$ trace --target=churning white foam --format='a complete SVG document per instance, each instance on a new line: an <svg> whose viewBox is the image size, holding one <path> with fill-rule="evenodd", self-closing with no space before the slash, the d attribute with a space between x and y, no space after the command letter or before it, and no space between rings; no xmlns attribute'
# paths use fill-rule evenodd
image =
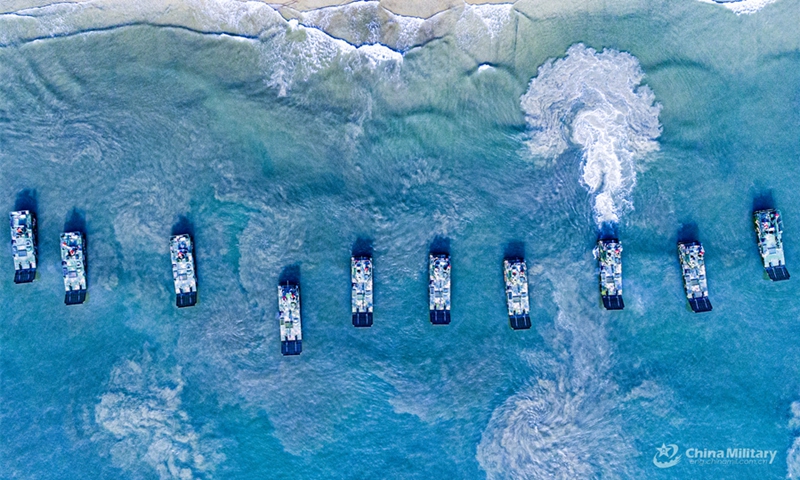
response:
<svg viewBox="0 0 800 480"><path fill-rule="evenodd" d="M466 5L462 17L466 17L471 15L476 17L485 26L487 35L491 38L495 38L510 21L513 8L513 4L509 3L503 4L488 4Z"/></svg>
<svg viewBox="0 0 800 480"><path fill-rule="evenodd" d="M554 158L564 153L571 143L581 148L583 160L581 181L594 197L595 216L598 223L618 221L620 213L632 206L629 197L636 180L636 160L659 147L655 140L662 133L658 118L661 108L649 87L641 85L643 74L637 59L628 53L607 49L599 53L581 44L575 44L568 50L565 58L547 61L539 68L537 76L531 80L528 91L521 98L521 106L530 129L527 145L533 155Z"/></svg>
<svg viewBox="0 0 800 480"><path fill-rule="evenodd" d="M382 21L381 17L388 14L380 5L379 1L359 1L339 6L325 7L302 13L301 23L307 26L315 27L332 34L332 29L339 26L348 31L348 40L355 44L376 43L380 42L382 34Z"/></svg>
<svg viewBox="0 0 800 480"><path fill-rule="evenodd" d="M314 74L339 62L348 70L359 66L373 69L383 65L390 69L403 62L403 55L380 44L361 45L357 47L343 40L332 37L320 29L302 26L297 20L290 20L285 28L276 33L269 47L265 49L265 66L269 75L268 84L277 88L280 96L285 96L295 81L307 81Z"/></svg>
<svg viewBox="0 0 800 480"><path fill-rule="evenodd" d="M700 0L701 2L714 4L724 6L738 15L749 14L754 14L768 5L776 2L778 0L735 0L731 1L709 0Z"/></svg>
<svg viewBox="0 0 800 480"><path fill-rule="evenodd" d="M321 8L302 13L300 23L307 26L318 28L334 37L344 39L354 45L382 45L390 49L400 52L404 52L422 42L427 38L418 38L421 28L427 23L435 23L435 20L426 19L396 14L383 8L377 0L358 1L342 5Z"/></svg>
<svg viewBox="0 0 800 480"><path fill-rule="evenodd" d="M189 421L189 417L181 408L181 393L185 385L178 366L171 370L162 369L153 363L146 350L141 359L123 362L112 370L109 388L95 407L95 422L101 428L100 432L93 436L93 440L110 445L109 450L114 464L126 470L140 471L142 463L148 465L154 469L160 479L191 479L213 470L215 464L223 460L224 456L203 444Z"/></svg>
<svg viewBox="0 0 800 480"><path fill-rule="evenodd" d="M313 75L338 63L346 69L365 67L372 70L387 63L391 69L403 60L403 54L384 45L370 41L375 39L373 35L368 35L364 45L353 44L343 39L335 37L326 31L337 12L331 7L309 12L300 19L286 20L271 7L260 2L241 2L237 0L198 0L203 2L202 16L206 17L202 23L216 28L229 27L239 31L244 25L261 33L267 82L271 86L277 88L279 96L286 96L296 81L308 81ZM352 6L354 12L376 8L373 2L360 2ZM229 8L233 3L237 8Z"/></svg>
<svg viewBox="0 0 800 480"><path fill-rule="evenodd" d="M370 31L379 33L377 19L363 26L367 32L362 42L350 43L344 39L333 36L322 28L333 13L327 9L308 13L309 24L283 18L274 8L264 2L235 0L183 0L188 8L164 8L163 2L156 0L145 0L120 4L119 0L88 0L80 3L61 3L0 14L0 44L17 43L63 35L77 34L139 23L168 27L184 27L197 32L247 40L262 51L266 82L278 90L279 95L285 95L295 82L308 80L313 75L329 67L337 65L346 70L362 68L373 70L384 66L391 70L404 59L402 53L380 43ZM410 45L415 42L416 34L422 19L392 17L392 21L401 27L393 29L399 42ZM366 11L358 18L370 18L370 9L378 8L376 2L357 2L351 9ZM348 10L339 15L346 18Z"/></svg>

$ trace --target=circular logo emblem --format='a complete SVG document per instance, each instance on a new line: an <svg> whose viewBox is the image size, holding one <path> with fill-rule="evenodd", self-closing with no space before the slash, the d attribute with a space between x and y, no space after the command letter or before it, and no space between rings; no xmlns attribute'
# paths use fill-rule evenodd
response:
<svg viewBox="0 0 800 480"><path fill-rule="evenodd" d="M661 447L656 448L656 453L653 458L654 465L659 468L669 468L677 465L680 461L682 455L678 455L678 446L674 444L665 445L663 442Z"/></svg>

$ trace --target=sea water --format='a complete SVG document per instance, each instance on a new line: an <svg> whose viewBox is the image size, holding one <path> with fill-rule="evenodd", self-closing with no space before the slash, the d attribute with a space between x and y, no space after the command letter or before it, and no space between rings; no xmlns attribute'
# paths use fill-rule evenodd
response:
<svg viewBox="0 0 800 480"><path fill-rule="evenodd" d="M4 6L0 21L0 196L7 212L20 203L35 206L39 222L39 275L33 284L16 285L7 253L0 277L0 478L794 478L800 476L799 284L765 281L750 217L755 199L769 198L783 211L788 271L800 276L800 54L800 3L780 0L748 15L705 2L676 1L517 3L513 5L459 6L425 20L390 13L373 1L303 13L277 10L257 2L86 2ZM623 244L625 311L607 313L601 306L592 249L602 225L613 222ZM86 228L90 295L83 306L64 306L57 235L76 223ZM372 329L354 329L350 323L349 255L358 237L373 242L376 304ZM432 327L427 314L427 251L436 235L449 238L453 265L452 324ZM695 315L686 306L675 242L687 228L705 244L712 313ZM281 357L277 316L277 279L286 268L300 273L304 337L301 356ZM167 239L177 226L194 234L200 301L194 308L175 308ZM528 263L533 329L511 331L503 297L502 258L509 251L524 251ZM778 451L771 464L699 463L688 452L731 449ZM656 457L662 444L679 448L673 456Z"/></svg>

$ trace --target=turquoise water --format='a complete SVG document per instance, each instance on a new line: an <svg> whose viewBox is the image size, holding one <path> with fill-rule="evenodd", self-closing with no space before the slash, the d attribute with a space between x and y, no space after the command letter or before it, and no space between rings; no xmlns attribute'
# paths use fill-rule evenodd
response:
<svg viewBox="0 0 800 480"><path fill-rule="evenodd" d="M522 2L494 11L454 10L404 37L378 21L370 4L350 22L329 21L323 28L356 46L381 41L397 49L370 52L336 41L320 30L289 24L268 7L253 3L191 4L188 11L48 7L0 17L0 195L9 211L24 190L35 192L39 223L40 273L33 285L14 285L9 257L0 276L0 478L781 478L800 476L800 404L797 283L764 281L750 218L754 198L769 192L784 215L788 270L800 273L800 194L796 188L800 150L800 12L797 1L781 0L752 15L737 16L722 7L695 2L619 3L614 6L557 8ZM593 248L600 222L615 214L624 250L625 311L604 312L599 302ZM89 299L82 307L64 307L57 243L65 222L76 215L85 221L89 253ZM695 316L685 304L675 246L679 229L694 223L706 249L712 313ZM349 324L349 250L357 237L372 238L375 250L375 325L356 330ZM180 311L174 307L167 239L174 224L187 221L193 226L200 285L198 306ZM427 249L436 235L450 237L453 263L453 324L435 328L427 321ZM280 356L275 285L284 267L300 267L305 351L293 359ZM506 248L523 243L529 264L533 329L512 332L505 313L501 263ZM752 448L777 451L772 465L700 465L689 463L688 449ZM676 444L684 458L674 468L658 470L652 460L661 443ZM601 181L593 187L586 173L599 172Z"/></svg>

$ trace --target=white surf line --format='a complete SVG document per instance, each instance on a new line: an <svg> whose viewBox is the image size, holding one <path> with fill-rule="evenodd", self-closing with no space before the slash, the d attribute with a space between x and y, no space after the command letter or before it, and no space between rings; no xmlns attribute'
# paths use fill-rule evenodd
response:
<svg viewBox="0 0 800 480"><path fill-rule="evenodd" d="M748 15L756 13L768 5L776 2L778 0L749 0L729 1L707 0L698 0L702 2L722 6L732 11L737 15Z"/></svg>

